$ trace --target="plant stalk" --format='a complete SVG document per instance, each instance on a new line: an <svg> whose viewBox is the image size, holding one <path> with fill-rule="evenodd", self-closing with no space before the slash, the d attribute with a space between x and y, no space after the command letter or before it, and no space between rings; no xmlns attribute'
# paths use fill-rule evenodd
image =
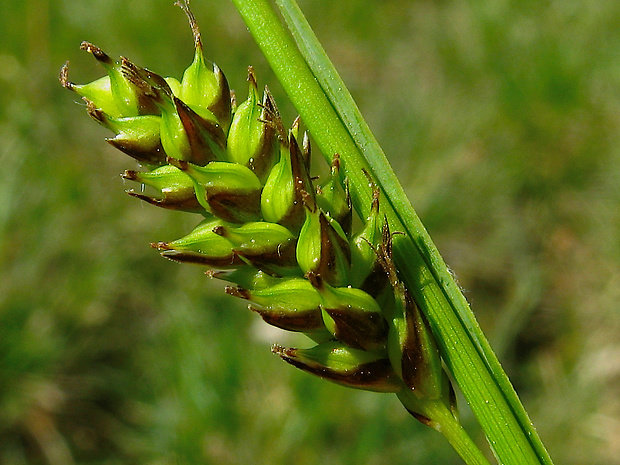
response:
<svg viewBox="0 0 620 465"><path fill-rule="evenodd" d="M489 465L489 462L465 430L458 419L442 400L428 401L422 403L418 400L413 392L409 390L405 390L397 394L404 406L410 410L422 411L428 420L427 425L433 428L439 432L444 436L467 465ZM426 422L423 418L421 421Z"/></svg>

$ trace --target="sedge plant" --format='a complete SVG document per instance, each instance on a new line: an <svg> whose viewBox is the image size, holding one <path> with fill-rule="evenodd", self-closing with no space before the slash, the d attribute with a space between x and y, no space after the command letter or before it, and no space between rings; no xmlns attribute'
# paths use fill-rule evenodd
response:
<svg viewBox="0 0 620 465"><path fill-rule="evenodd" d="M248 301L249 307L267 323L281 329L305 334L313 344L300 349L273 345L272 351L290 364L306 372L351 388L395 394L412 417L442 433L467 464L489 464L488 460L461 425L450 373L477 417L499 464L548 464L552 463L466 302L407 199L382 152L294 0L276 0L279 17L268 0L232 0L301 116L287 127L267 86L261 93L253 69L248 68L248 98L238 104L222 70L207 63L197 22L187 0L176 2L187 15L194 36L195 58L180 79L163 77L124 58L114 59L92 43L80 45L102 65L107 75L86 85L76 84L69 79L68 64L61 69L60 83L84 99L89 116L115 134L106 141L139 162L142 169L125 171L122 176L150 189L128 190L128 194L155 206L192 213L198 218L196 228L183 238L150 244L168 260L202 266L209 277L226 281L226 293ZM311 148L309 132L331 167L326 177L317 179L310 171ZM353 222L354 210L362 221ZM301 119L308 131L301 130Z"/></svg>

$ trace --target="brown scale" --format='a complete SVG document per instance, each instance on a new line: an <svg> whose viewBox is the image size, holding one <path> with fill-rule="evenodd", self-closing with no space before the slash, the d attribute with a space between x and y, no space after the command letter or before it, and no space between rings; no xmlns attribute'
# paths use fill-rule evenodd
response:
<svg viewBox="0 0 620 465"><path fill-rule="evenodd" d="M189 142L191 153L189 161L194 164L200 166L204 166L212 161L225 159L226 137L220 124L210 120L203 118L177 97L173 97L173 101Z"/></svg>

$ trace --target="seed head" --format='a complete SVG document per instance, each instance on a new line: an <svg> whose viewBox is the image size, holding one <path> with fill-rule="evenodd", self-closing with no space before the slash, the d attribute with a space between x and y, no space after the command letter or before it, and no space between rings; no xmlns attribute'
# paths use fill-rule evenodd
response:
<svg viewBox="0 0 620 465"><path fill-rule="evenodd" d="M82 97L90 116L115 134L107 141L142 164L140 171L126 170L122 177L148 188L150 193L130 189L127 194L164 208L200 214L200 222L191 233L179 239L150 244L164 257L177 262L197 264L205 268L207 276L227 281L226 293L249 301L249 307L267 323L281 329L305 334L319 345L306 350L273 346L273 351L289 363L305 371L346 386L374 391L397 393L416 418L430 421L416 405L438 400L453 409L455 399L432 334L411 293L400 280L392 258L393 236L379 206L379 190L375 188L369 214L358 232L352 231L352 208L342 159L335 153L329 175L321 182L310 175L311 144L307 133L301 133L299 117L287 132L273 97L266 87L261 97L252 67L248 71L248 98L237 107L222 70L205 59L200 32L187 0L178 0L177 5L186 13L194 38L194 59L180 79L161 76L122 57L116 61L94 44L83 42L81 48L91 54L105 69L106 76L83 86L69 81L67 63L60 72L61 85Z"/></svg>

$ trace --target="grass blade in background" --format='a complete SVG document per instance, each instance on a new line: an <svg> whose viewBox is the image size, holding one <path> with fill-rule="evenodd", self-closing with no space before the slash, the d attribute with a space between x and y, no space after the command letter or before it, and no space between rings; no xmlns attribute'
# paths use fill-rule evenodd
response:
<svg viewBox="0 0 620 465"><path fill-rule="evenodd" d="M341 155L351 187L354 204L362 215L369 204L370 188L362 170L367 170L381 187L388 204L383 203L393 229L407 232L409 238L395 241L395 250L402 276L416 297L437 336L446 362L479 421L500 462L518 464L552 463L508 379L480 329L468 305L406 197L384 155L295 3L288 0L278 0L278 4L296 43L292 41L267 0L233 0L280 81L324 154L328 157L336 152Z"/></svg>

